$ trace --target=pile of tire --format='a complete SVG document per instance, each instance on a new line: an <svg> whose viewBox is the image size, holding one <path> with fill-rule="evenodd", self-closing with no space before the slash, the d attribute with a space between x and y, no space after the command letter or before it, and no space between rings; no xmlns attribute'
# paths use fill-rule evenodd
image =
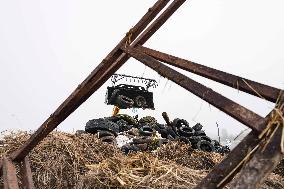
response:
<svg viewBox="0 0 284 189"><path fill-rule="evenodd" d="M110 117L95 119L91 120L86 123L85 131L88 133L96 134L103 142L114 143L117 136L122 133L130 133L134 127L138 131L132 142L121 147L121 149L126 153L133 151L137 151L154 150L158 147L172 140L176 141L180 141L191 145L192 148L208 152L226 153L230 152L229 146L222 146L218 141L214 140L207 136L204 130L202 130L203 126L199 123L198 123L191 128L186 120L177 118L172 121L170 125L157 123L157 121L154 117L148 116L141 118L139 121L137 117L134 118L128 115L124 114L118 114L118 115ZM159 134L159 138L156 137L157 133Z"/></svg>

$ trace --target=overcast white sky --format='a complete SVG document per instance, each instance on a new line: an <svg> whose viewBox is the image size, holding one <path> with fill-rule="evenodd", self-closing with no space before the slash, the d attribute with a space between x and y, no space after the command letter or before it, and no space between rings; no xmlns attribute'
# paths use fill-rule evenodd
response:
<svg viewBox="0 0 284 189"><path fill-rule="evenodd" d="M152 0L106 0L102 1L86 0L77 1L73 0L8 0L0 0L0 81L1 85L0 102L0 130L11 129L21 129L28 130L38 128L45 120L69 95L101 61L126 33L145 13L156 1ZM188 0L150 40L145 45L192 61L282 89L284 88L284 79L283 75L284 65L284 21L284 0ZM156 111L137 111L142 115L154 115L160 122L164 122L161 115L164 110L173 118L178 117L186 119L192 124L199 122L205 126L206 131L210 134L216 134L216 121L221 128L227 128L229 133L236 134L246 127L175 84L161 77L135 60L131 59L117 72L126 74L149 77L157 80L160 84L158 88L153 91ZM91 119L108 116L112 113L112 106L105 106L104 101L105 91L110 82L108 82L91 97L58 127L60 130L71 131L84 128L86 122ZM189 76L243 105L264 116L272 109L272 104L238 91L193 75L187 74ZM135 115L132 110L120 112Z"/></svg>

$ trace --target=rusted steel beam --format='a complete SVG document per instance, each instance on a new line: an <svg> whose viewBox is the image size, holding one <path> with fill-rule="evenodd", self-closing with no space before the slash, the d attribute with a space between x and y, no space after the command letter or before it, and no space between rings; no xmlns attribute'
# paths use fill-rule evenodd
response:
<svg viewBox="0 0 284 189"><path fill-rule="evenodd" d="M72 93L55 111L25 143L17 150L10 155L11 158L20 161L44 138L60 124L64 120L74 111L96 91L105 81L102 81L101 75L105 75L105 72L109 72L108 68L124 53L120 49L120 47L125 45L129 39L134 40L147 26L167 4L170 0L158 0L155 4L129 32L129 35L125 36L119 43L107 56L77 88Z"/></svg>
<svg viewBox="0 0 284 189"><path fill-rule="evenodd" d="M270 143L267 145L263 151L262 150L261 148L256 152L252 158L245 166L240 172L237 176L232 182L231 186L235 189L244 189L242 188L250 189L254 189L259 188L268 176L276 167L282 159L283 158L283 154L281 152L280 148L280 144L282 133L282 128L279 127L276 132L274 137L272 138Z"/></svg>
<svg viewBox="0 0 284 189"><path fill-rule="evenodd" d="M226 156L224 160L214 167L212 171L194 188L197 189L210 189L223 188L235 175L241 168L242 164L242 161L251 150L255 148L259 142L259 138L258 140L257 134L252 131ZM228 180L227 178L224 182L223 179L228 176Z"/></svg>
<svg viewBox="0 0 284 189"><path fill-rule="evenodd" d="M174 0L160 16L146 29L145 30L130 46L135 47L139 46L137 45L142 45L159 29L172 15L186 0ZM95 90L101 86L104 82L108 80L110 76L116 72L129 58L128 54L123 53L115 63L111 65L105 73L101 75L100 82L96 84L94 84L94 86L92 90Z"/></svg>
<svg viewBox="0 0 284 189"><path fill-rule="evenodd" d="M255 133L252 131L231 151L224 160L214 167L212 171L194 188L197 189L210 189L223 188L226 184L232 180L232 179L239 171L242 167L244 163L245 157L247 156L254 151L257 150L257 146L261 140L259 139L259 135ZM271 119L275 113L274 109L266 116L264 124L266 128L268 124ZM224 178L227 177L226 179Z"/></svg>
<svg viewBox="0 0 284 189"><path fill-rule="evenodd" d="M150 56L145 54L137 49L130 47L129 48L121 47L124 51L134 58L143 63L157 72L161 75L171 80L189 91L222 111L226 113L237 120L251 128L253 130L259 133L263 130L263 126L264 118L240 105L225 97L216 92L209 88L197 82L161 63L157 60Z"/></svg>
<svg viewBox="0 0 284 189"><path fill-rule="evenodd" d="M221 71L202 65L183 59L164 53L145 47L139 46L138 49L146 54L150 55L156 59L171 65L185 70L201 76L210 79L228 86L250 94L255 96L260 97L275 103L280 92L280 89L275 88L267 85L256 82L234 75Z"/></svg>
<svg viewBox="0 0 284 189"><path fill-rule="evenodd" d="M250 189L254 189L259 187L265 180L268 176L276 167L282 159L283 159L284 155L281 151L281 140L283 136L283 131L284 101L284 93L283 93L276 107L276 111L272 115L270 121L271 131L268 135L262 142L262 143L257 151L248 163L246 163L244 167L240 172L240 173L233 181L231 185L234 188L239 189L243 188Z"/></svg>
<svg viewBox="0 0 284 189"><path fill-rule="evenodd" d="M19 187L17 179L16 170L11 160L6 157L3 157L3 181L4 189L19 189Z"/></svg>
<svg viewBox="0 0 284 189"><path fill-rule="evenodd" d="M32 178L32 173L29 160L27 156L26 156L23 161L22 163L20 172L22 180L22 187L25 189L33 189L35 188L34 185Z"/></svg>

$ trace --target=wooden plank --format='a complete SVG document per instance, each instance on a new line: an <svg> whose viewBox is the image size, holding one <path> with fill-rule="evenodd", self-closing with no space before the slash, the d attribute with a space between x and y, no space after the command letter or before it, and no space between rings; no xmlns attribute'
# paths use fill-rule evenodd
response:
<svg viewBox="0 0 284 189"><path fill-rule="evenodd" d="M122 47L123 50L131 56L144 64L160 74L160 75L165 77L179 85L207 102L229 115L242 123L246 125L256 132L260 133L265 127L264 122L264 118L240 105L227 98L207 87L191 79L184 75L165 65L164 65L157 60L148 55L145 54L137 49L130 47L126 48Z"/></svg>
<svg viewBox="0 0 284 189"><path fill-rule="evenodd" d="M221 83L225 85L239 90L248 93L257 97L262 97L265 99L275 103L280 93L280 89L279 89L263 84L247 79L231 74L221 71L199 64L183 59L164 53L145 47L140 46L137 47L140 51L153 57L158 60L177 67L190 72L201 76L215 81Z"/></svg>
<svg viewBox="0 0 284 189"><path fill-rule="evenodd" d="M55 111L25 143L18 149L10 155L11 159L20 161L44 138L60 124L64 120L74 111L86 100L91 96L95 90L104 83L101 76L107 73L104 72L109 72L108 68L122 55L122 51L120 49L121 46L124 46L129 39L129 36L125 36L111 52L107 56L95 69L75 90ZM150 8L146 14L142 18L131 30L131 40L134 40L147 26L156 16L167 4L170 0L158 0L152 8ZM99 86L94 88L94 85L99 83Z"/></svg>
<svg viewBox="0 0 284 189"><path fill-rule="evenodd" d="M16 170L11 160L6 157L3 157L3 179L4 189L19 189L19 187L17 179Z"/></svg>
<svg viewBox="0 0 284 189"><path fill-rule="evenodd" d="M22 180L22 187L25 189L33 189L35 188L34 185L32 178L32 173L30 163L28 157L25 157L22 163L20 172Z"/></svg>

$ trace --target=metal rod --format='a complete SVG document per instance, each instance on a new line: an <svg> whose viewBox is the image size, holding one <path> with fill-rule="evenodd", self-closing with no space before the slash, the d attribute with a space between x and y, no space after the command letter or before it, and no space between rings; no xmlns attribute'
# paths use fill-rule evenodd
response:
<svg viewBox="0 0 284 189"><path fill-rule="evenodd" d="M229 115L249 127L253 130L259 133L264 129L264 118L240 105L225 97L216 92L209 88L197 82L161 63L157 60L148 55L145 54L137 49L130 47L126 48L122 47L123 50L131 56L157 72L161 75L171 80L189 91Z"/></svg>
<svg viewBox="0 0 284 189"><path fill-rule="evenodd" d="M21 175L23 188L28 189L33 189L35 188L34 185L32 178L32 173L30 163L28 157L29 156L26 156L23 161L21 167L20 171Z"/></svg>
<svg viewBox="0 0 284 189"><path fill-rule="evenodd" d="M19 187L17 179L16 170L11 160L4 156L2 162L3 160L3 179L4 189L19 189Z"/></svg>
<svg viewBox="0 0 284 189"><path fill-rule="evenodd" d="M44 138L60 124L64 120L74 111L87 99L91 96L95 90L92 90L94 83L100 83L100 87L105 81L101 81L101 75L104 75L107 70L110 66L122 53L120 47L125 45L125 43L129 40L129 36L125 36L119 43L107 56L95 69L75 90L55 111L41 126L17 151L13 152L10 156L12 159L21 160ZM148 11L142 18L131 30L131 40L135 39L147 26L166 5L170 0L160 0L152 7Z"/></svg>
<svg viewBox="0 0 284 189"><path fill-rule="evenodd" d="M139 46L138 49L143 52L153 57L158 60L185 70L201 76L210 79L228 86L250 94L267 100L275 103L279 94L281 90L270 86L253 81L234 75L221 71L199 64L183 59L164 53L145 47Z"/></svg>

